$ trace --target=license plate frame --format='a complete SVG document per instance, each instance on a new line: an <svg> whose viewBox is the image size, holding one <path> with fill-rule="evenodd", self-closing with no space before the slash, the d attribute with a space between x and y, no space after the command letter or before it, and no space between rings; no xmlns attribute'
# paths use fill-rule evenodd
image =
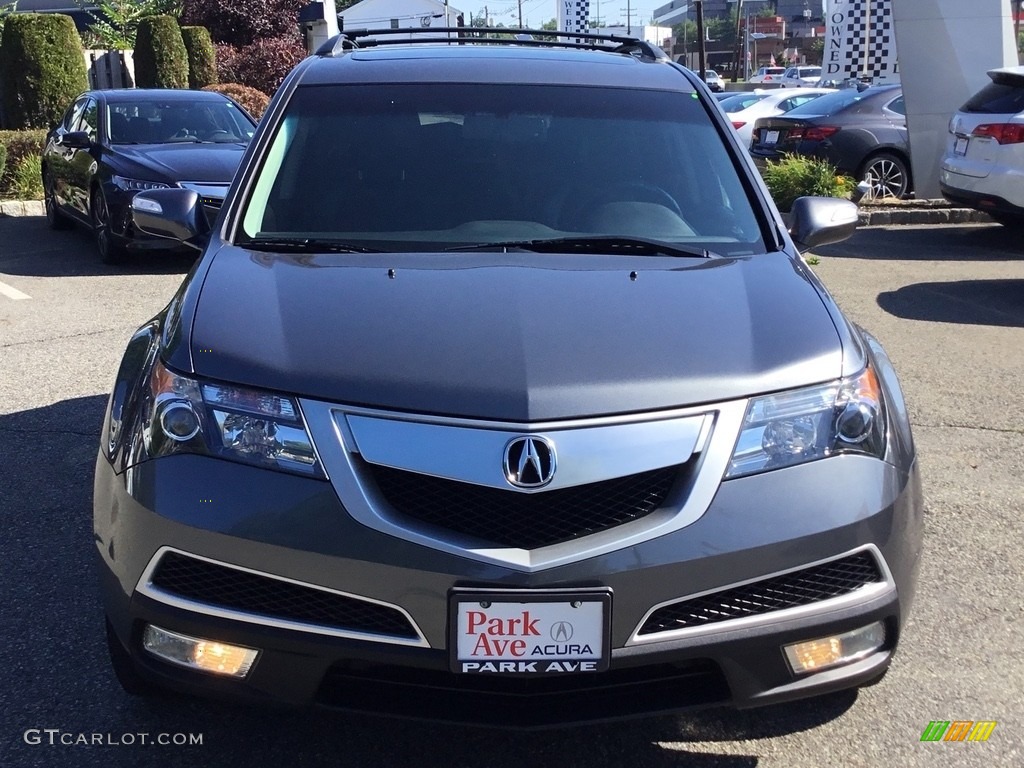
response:
<svg viewBox="0 0 1024 768"><path fill-rule="evenodd" d="M767 145L775 145L779 143L780 135L780 130L766 130L764 136L764 143Z"/></svg>
<svg viewBox="0 0 1024 768"><path fill-rule="evenodd" d="M965 156L967 153L969 142L969 137L963 136L956 136L953 149L954 154L960 156Z"/></svg>
<svg viewBox="0 0 1024 768"><path fill-rule="evenodd" d="M561 674L589 674L608 670L610 662L612 591L607 588L589 588L549 590L501 590L470 588L456 588L449 593L448 629L449 669L458 675L485 674L504 676L553 676Z"/></svg>

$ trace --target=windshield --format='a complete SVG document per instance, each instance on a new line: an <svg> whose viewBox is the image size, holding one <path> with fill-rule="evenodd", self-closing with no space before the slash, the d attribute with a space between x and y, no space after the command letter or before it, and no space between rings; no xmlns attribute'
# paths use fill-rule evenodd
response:
<svg viewBox="0 0 1024 768"><path fill-rule="evenodd" d="M728 113L737 112L746 109L767 97L768 94L741 93L731 96L720 101L719 103L724 111Z"/></svg>
<svg viewBox="0 0 1024 768"><path fill-rule="evenodd" d="M165 102L146 100L110 103L107 108L110 143L115 144L149 144L206 142L223 143L248 143L256 127L232 101L194 100L173 99Z"/></svg>
<svg viewBox="0 0 1024 768"><path fill-rule="evenodd" d="M420 251L492 242L595 236L639 237L705 248L724 255L764 252L758 221L732 159L701 101L692 93L626 89L455 83L430 85L336 85L303 87L294 93L244 201L239 244L255 238L329 240L377 250Z"/></svg>

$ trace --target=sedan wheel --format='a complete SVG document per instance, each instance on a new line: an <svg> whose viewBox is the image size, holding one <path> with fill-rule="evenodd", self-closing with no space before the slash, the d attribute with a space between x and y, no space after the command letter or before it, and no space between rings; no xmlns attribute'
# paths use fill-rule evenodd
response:
<svg viewBox="0 0 1024 768"><path fill-rule="evenodd" d="M66 217L60 210L55 196L53 179L49 173L45 173L43 181L44 191L44 203L45 213L48 224L52 229L59 230L68 229L73 226L73 222Z"/></svg>
<svg viewBox="0 0 1024 768"><path fill-rule="evenodd" d="M904 161L898 156L886 152L869 158L862 171L861 178L871 186L867 198L874 199L892 198L903 199L910 191L910 181L909 172Z"/></svg>
<svg viewBox="0 0 1024 768"><path fill-rule="evenodd" d="M127 252L123 245L117 242L110 228L109 210L102 194L99 190L94 190L90 202L90 208L94 237L99 254L103 262L109 264L118 264L123 262L127 256Z"/></svg>

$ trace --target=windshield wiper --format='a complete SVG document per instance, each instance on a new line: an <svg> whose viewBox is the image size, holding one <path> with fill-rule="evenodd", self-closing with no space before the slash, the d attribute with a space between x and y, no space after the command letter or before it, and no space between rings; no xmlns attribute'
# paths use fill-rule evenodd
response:
<svg viewBox="0 0 1024 768"><path fill-rule="evenodd" d="M722 258L718 254L703 248L672 245L662 241L652 239L609 235L605 236L569 237L483 243L446 248L446 251L524 250L545 253L584 253L618 255L663 255L677 257Z"/></svg>
<svg viewBox="0 0 1024 768"><path fill-rule="evenodd" d="M245 241L238 242L237 245L254 250L296 253L381 253L382 251L337 240L322 238L269 238L258 237Z"/></svg>

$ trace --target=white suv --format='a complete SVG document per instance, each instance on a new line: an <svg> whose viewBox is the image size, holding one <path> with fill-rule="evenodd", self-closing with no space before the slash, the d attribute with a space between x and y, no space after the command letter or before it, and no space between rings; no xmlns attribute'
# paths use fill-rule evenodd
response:
<svg viewBox="0 0 1024 768"><path fill-rule="evenodd" d="M781 79L781 87L804 87L815 86L821 77L822 69L820 66L792 66L785 71Z"/></svg>
<svg viewBox="0 0 1024 768"><path fill-rule="evenodd" d="M947 146L940 173L940 187L944 196L951 201L988 212L992 217L1003 224L1024 227L1024 65L991 70L987 73L992 81L970 98L950 120Z"/></svg>

